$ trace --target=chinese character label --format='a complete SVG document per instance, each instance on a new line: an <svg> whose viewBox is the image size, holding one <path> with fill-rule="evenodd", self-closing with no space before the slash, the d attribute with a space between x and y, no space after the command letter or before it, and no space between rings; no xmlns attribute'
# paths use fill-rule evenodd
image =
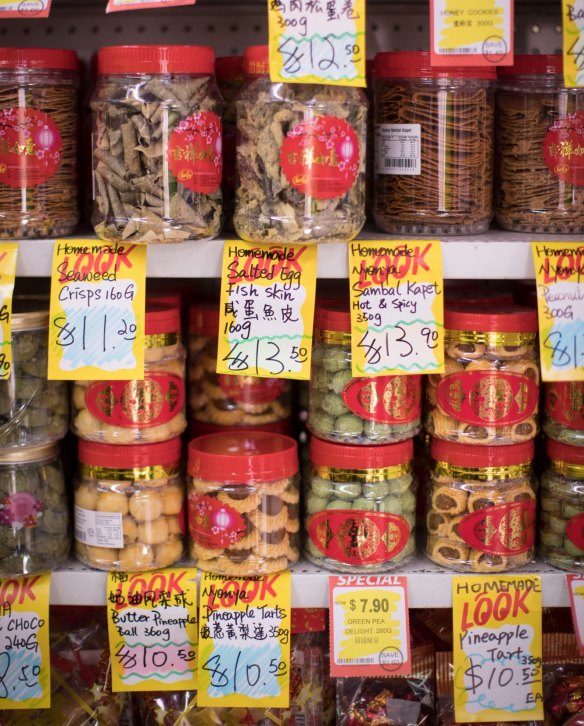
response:
<svg viewBox="0 0 584 726"><path fill-rule="evenodd" d="M0 254L0 376L0 380L8 380L11 374L12 366L12 300L15 281L18 243L3 243Z"/></svg>

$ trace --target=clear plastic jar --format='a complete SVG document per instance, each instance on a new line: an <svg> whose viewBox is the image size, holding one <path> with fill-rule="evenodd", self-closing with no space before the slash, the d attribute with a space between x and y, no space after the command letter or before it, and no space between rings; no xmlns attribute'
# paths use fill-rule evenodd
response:
<svg viewBox="0 0 584 726"><path fill-rule="evenodd" d="M496 158L495 211L497 222L507 230L543 233L584 233L584 170L581 163L583 146L584 122L584 90L580 88L566 88L563 79L563 60L561 55L517 55L512 66L499 68L496 119L497 152Z"/></svg>
<svg viewBox="0 0 584 726"><path fill-rule="evenodd" d="M189 411L191 420L205 424L234 427L239 426L250 428L289 420L291 416L291 382L286 379L216 374L219 324L219 310L217 304L199 303L190 307L189 370Z"/></svg>
<svg viewBox="0 0 584 726"><path fill-rule="evenodd" d="M233 217L235 205L236 170L236 116L235 99L243 83L243 56L238 56L217 57L215 64L216 79L218 87L226 103L225 112L223 118L223 170L222 185L225 225L227 229L233 230Z"/></svg>
<svg viewBox="0 0 584 726"><path fill-rule="evenodd" d="M68 555L70 543L69 511L58 443L24 448L17 451L2 451L0 455L0 575L8 577L56 569L62 564Z"/></svg>
<svg viewBox="0 0 584 726"><path fill-rule="evenodd" d="M477 447L431 439L432 472L426 505L426 522L427 536L425 554L435 563L454 570L476 572L487 574L514 570L529 563L534 553L536 516L536 484L532 467L534 452L533 441L502 447L491 446Z"/></svg>
<svg viewBox="0 0 584 726"><path fill-rule="evenodd" d="M185 362L186 354L181 342L181 322L179 309L170 305L147 303L145 321L145 371L143 380L109 381L75 381L73 388L73 411L72 430L78 437L92 441L115 444L139 444L166 441L180 435L186 429L185 402Z"/></svg>
<svg viewBox="0 0 584 726"><path fill-rule="evenodd" d="M584 381L571 381L569 382L549 382L544 384L545 412L543 423L543 430L547 436L557 441L576 446L584 446Z"/></svg>
<svg viewBox="0 0 584 726"><path fill-rule="evenodd" d="M101 569L127 572L158 569L170 566L180 559L184 551L185 517L185 484L181 472L181 442L179 438L156 444L126 446L115 446L84 441L79 442L79 472L75 486L75 553L84 564Z"/></svg>
<svg viewBox="0 0 584 726"><path fill-rule="evenodd" d="M237 172L234 226L241 239L257 242L318 242L351 240L360 232L365 220L365 157L367 101L362 89L329 85L274 83L269 79L268 46L254 46L246 50L244 56L245 84L237 98Z"/></svg>
<svg viewBox="0 0 584 726"><path fill-rule="evenodd" d="M414 375L353 378L351 366L351 325L349 309L332 303L317 307L315 318L307 427L311 433L322 439L342 444L370 445L399 442L414 437L421 430L421 376Z"/></svg>
<svg viewBox="0 0 584 726"><path fill-rule="evenodd" d="M195 439L189 444L188 465L189 482L188 513L190 540L190 552L196 567L219 574L234 575L255 575L283 570L298 560L299 552L299 468L296 442L287 436L253 431L237 433L207 435Z"/></svg>
<svg viewBox="0 0 584 726"><path fill-rule="evenodd" d="M477 445L509 445L532 439L536 436L538 428L539 386L540 379L537 334L537 310L518 306L503 308L477 307L469 309L461 306L446 308L444 317L445 335L445 373L428 375L426 387L427 414L426 427L432 436L455 442Z"/></svg>
<svg viewBox="0 0 584 726"><path fill-rule="evenodd" d="M114 46L100 49L98 57L98 80L91 105L93 114L94 205L92 223L99 238L115 241L122 239L129 243L166 243L210 239L219 235L222 219L222 133L221 118L224 103L214 81L214 52L212 48L193 46Z"/></svg>
<svg viewBox="0 0 584 726"><path fill-rule="evenodd" d="M542 558L552 565L568 571L584 573L584 448L570 445L547 439L547 447L548 463L541 477L539 531L539 550Z"/></svg>
<svg viewBox="0 0 584 726"><path fill-rule="evenodd" d="M48 380L48 333L49 319L48 300L32 297L14 297L12 317L12 350L13 360L10 378L0 380L0 450L53 443L63 438L68 431L69 403L68 384L64 381Z"/></svg>
<svg viewBox="0 0 584 726"><path fill-rule="evenodd" d="M332 570L347 572L381 572L406 563L415 553L416 483L412 470L414 448L412 439L397 444L368 447L341 446L312 437L310 444L311 467L305 492L305 527L307 534L305 554L314 563Z"/></svg>
<svg viewBox="0 0 584 726"><path fill-rule="evenodd" d="M398 234L475 234L487 230L493 215L492 189L493 179L494 112L494 82L497 74L494 68L450 67L431 67L429 52L402 51L378 54L375 59L374 78L375 117L375 185L374 220L382 231Z"/></svg>
<svg viewBox="0 0 584 726"><path fill-rule="evenodd" d="M73 233L79 219L77 150L78 98L78 58L75 52L67 50L0 48L0 238L54 237Z"/></svg>

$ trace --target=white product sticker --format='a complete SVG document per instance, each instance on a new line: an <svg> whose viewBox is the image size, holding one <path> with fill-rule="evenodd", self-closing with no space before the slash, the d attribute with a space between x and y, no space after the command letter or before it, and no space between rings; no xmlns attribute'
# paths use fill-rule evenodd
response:
<svg viewBox="0 0 584 726"><path fill-rule="evenodd" d="M404 175L421 175L421 170L421 124L407 124L403 125L391 124L376 124L375 129L375 166L377 174Z"/></svg>
<svg viewBox="0 0 584 726"><path fill-rule="evenodd" d="M114 512L98 512L79 507L75 505L75 539L83 544L108 548L120 548L124 547L123 533L122 514Z"/></svg>

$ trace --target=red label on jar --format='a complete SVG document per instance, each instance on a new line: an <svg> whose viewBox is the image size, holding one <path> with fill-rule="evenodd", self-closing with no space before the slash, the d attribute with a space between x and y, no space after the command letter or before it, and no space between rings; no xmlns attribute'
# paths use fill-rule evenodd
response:
<svg viewBox="0 0 584 726"><path fill-rule="evenodd" d="M35 187L45 182L54 175L61 163L62 140L58 128L50 116L34 109L8 108L0 112L0 182L14 188L28 188Z"/></svg>
<svg viewBox="0 0 584 726"><path fill-rule="evenodd" d="M439 381L436 393L439 405L446 414L462 422L475 425L491 425L500 426L518 424L533 415L538 403L538 387L534 381L519 373L500 371L479 370L460 372L447 375Z"/></svg>
<svg viewBox="0 0 584 726"><path fill-rule="evenodd" d="M220 118L212 112L203 111L192 114L178 123L171 135L168 144L168 163L172 172L180 183L190 190L198 193L207 194L215 192L220 186L222 174L222 130Z"/></svg>
<svg viewBox="0 0 584 726"><path fill-rule="evenodd" d="M557 119L549 128L544 139L544 158L547 165L554 175L563 181L576 185L584 186L584 112L576 112Z"/></svg>
<svg viewBox="0 0 584 726"><path fill-rule="evenodd" d="M146 373L144 380L116 381L101 381L90 384L85 391L85 402L90 413L99 420L112 425L131 428L148 428L169 422L182 410L184 401L184 380L175 374L155 373Z"/></svg>
<svg viewBox="0 0 584 726"><path fill-rule="evenodd" d="M584 381L572 381L570 382L561 382L547 383L545 387L545 398L546 412L549 418L569 428L579 430L584 430Z"/></svg>
<svg viewBox="0 0 584 726"><path fill-rule="evenodd" d="M286 388L287 382L281 379L262 378L247 376L217 375L218 382L221 389L227 397L237 402L251 404L259 404L271 402L281 396Z"/></svg>
<svg viewBox="0 0 584 726"><path fill-rule="evenodd" d="M360 167L360 150L358 137L353 128L345 121L336 117L322 116L307 120L296 125L289 131L283 142L280 152L280 163L285 176L293 187L303 193L318 199L331 199L342 196L350 190L355 182Z"/></svg>
<svg viewBox="0 0 584 726"><path fill-rule="evenodd" d="M190 535L194 543L210 549L221 549L231 546L244 537L246 530L246 524L241 514L227 504L221 502L217 499L203 495L190 495L188 501L188 518Z"/></svg>
<svg viewBox="0 0 584 726"><path fill-rule="evenodd" d="M313 545L327 557L349 565L373 564L387 561L398 555L405 547L410 535L410 529L406 520L397 515L378 512L366 512L351 510L327 510L311 515L308 524L308 534Z"/></svg>
<svg viewBox="0 0 584 726"><path fill-rule="evenodd" d="M43 509L43 504L33 495L27 492L18 492L3 498L0 502L0 525L10 526L16 529L29 528L35 528L38 524L38 519L42 517Z"/></svg>
<svg viewBox="0 0 584 726"><path fill-rule="evenodd" d="M345 387L342 393L343 402L353 413L364 419L381 423L398 424L404 424L412 422L419 418L421 414L421 377L417 375L410 376L382 376L374 378L359 378L351 380Z"/></svg>
<svg viewBox="0 0 584 726"><path fill-rule="evenodd" d="M466 544L482 552L498 555L513 555L525 552L534 546L535 538L535 501L525 501L491 506L465 515L458 526L457 532Z"/></svg>
<svg viewBox="0 0 584 726"><path fill-rule="evenodd" d="M584 512L583 512L570 518L566 527L566 534L569 540L577 547L584 551Z"/></svg>

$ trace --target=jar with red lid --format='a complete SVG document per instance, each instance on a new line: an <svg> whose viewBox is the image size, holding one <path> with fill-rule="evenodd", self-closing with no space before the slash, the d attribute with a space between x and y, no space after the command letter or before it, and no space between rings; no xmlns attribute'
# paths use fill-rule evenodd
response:
<svg viewBox="0 0 584 726"><path fill-rule="evenodd" d="M354 378L352 372L351 339L351 322L348 307L330 302L317 307L315 315L313 348L307 425L311 433L321 439L344 444L368 445L399 442L414 437L421 430L421 375L397 375Z"/></svg>
<svg viewBox="0 0 584 726"><path fill-rule="evenodd" d="M196 567L219 574L232 575L256 575L283 570L298 560L299 552L299 468L296 442L289 437L270 433L250 431L225 434L211 434L194 439L189 445L188 460L189 487L188 500L188 514L190 541L190 552Z"/></svg>
<svg viewBox="0 0 584 726"><path fill-rule="evenodd" d="M214 50L208 47L165 45L161 46L114 46L101 48L98 55L98 78L92 102L94 204L92 222L98 236L105 240L124 240L129 243L168 243L195 240L212 239L218 235L222 221L222 129L221 118L224 104L214 79Z"/></svg>
<svg viewBox="0 0 584 726"><path fill-rule="evenodd" d="M233 230L233 217L235 204L236 152L236 116L235 99L243 83L243 56L227 56L216 58L215 69L217 84L226 104L223 120L223 167L222 186L225 227Z"/></svg>
<svg viewBox="0 0 584 726"><path fill-rule="evenodd" d="M358 447L335 444L312 437L310 444L310 470L305 496L305 527L307 534L305 549L306 557L316 564L332 570L347 572L380 572L404 564L411 559L415 551L416 483L412 468L414 448L412 439L396 444Z"/></svg>
<svg viewBox="0 0 584 726"><path fill-rule="evenodd" d="M157 569L170 566L180 559L184 550L185 518L185 485L181 470L181 442L179 437L168 441L149 445L117 446L80 440L78 453L79 469L74 492L75 546L76 555L84 564L101 569L127 572Z"/></svg>
<svg viewBox="0 0 584 726"><path fill-rule="evenodd" d="M426 505L426 555L437 564L456 570L487 574L514 570L529 563L534 553L536 518L536 484L532 464L534 453L533 441L502 447L492 446L474 447L433 438L431 444L432 470Z"/></svg>
<svg viewBox="0 0 584 726"><path fill-rule="evenodd" d="M291 382L285 379L221 374L216 374L219 325L219 314L218 303L197 303L190 307L189 369L189 410L191 421L206 425L253 428L270 424L289 421L291 416Z"/></svg>
<svg viewBox="0 0 584 726"><path fill-rule="evenodd" d="M65 236L74 232L79 219L77 138L78 140L78 117L79 61L76 53L70 50L35 48L0 48L0 238L27 238Z"/></svg>
<svg viewBox="0 0 584 726"><path fill-rule="evenodd" d="M488 229L493 213L492 197L494 126L494 85L497 71L492 67L431 66L430 52L411 51L377 53L374 69L375 183L374 220L382 231L398 234L476 234Z"/></svg>
<svg viewBox="0 0 584 726"><path fill-rule="evenodd" d="M538 429L539 383L540 379L537 337L538 326L537 311L530 308L515 306L504 308L450 306L446 308L444 317L445 337L445 373L428 375L426 389L427 412L426 427L433 436L455 442L476 445L508 445L533 439Z"/></svg>
<svg viewBox="0 0 584 726"><path fill-rule="evenodd" d="M513 66L499 67L496 116L497 151L496 156L495 210L496 220L503 228L515 231L546 233L582 233L584 229L584 170L581 164L584 128L584 89L565 87L563 75L563 59L561 55L515 55Z"/></svg>
<svg viewBox="0 0 584 726"><path fill-rule="evenodd" d="M557 441L576 446L584 446L584 381L562 381L544 383L544 394L545 408L543 424L543 429L547 436Z"/></svg>
<svg viewBox="0 0 584 726"><path fill-rule="evenodd" d="M185 400L185 362L186 354L181 341L181 329L180 310L170 305L147 303L145 318L145 361L144 380L125 380L75 381L73 388L73 407L72 430L78 437L91 441L114 444L139 444L165 441L180 435L186 429Z"/></svg>

